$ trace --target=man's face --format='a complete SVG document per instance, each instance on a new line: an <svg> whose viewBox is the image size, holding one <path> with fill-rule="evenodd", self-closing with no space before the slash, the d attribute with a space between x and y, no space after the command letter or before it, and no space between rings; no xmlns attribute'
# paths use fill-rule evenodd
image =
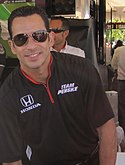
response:
<svg viewBox="0 0 125 165"><path fill-rule="evenodd" d="M53 44L53 38L52 33L50 34L48 34L47 39L43 42L38 42L34 39L32 37L32 33L41 30L46 30L44 23L41 17L37 14L32 14L34 15L23 17L18 17L13 20L12 25L12 37L16 36L18 34L24 34L22 33L28 34L29 37L27 41L24 45L20 46L18 46L13 42L15 41L9 41L9 43L11 47L13 53L16 54L24 71L26 71L30 69L38 69L47 62L48 62L50 55L50 48Z"/></svg>
<svg viewBox="0 0 125 165"><path fill-rule="evenodd" d="M54 40L54 45L59 45L63 43L64 44L66 39L65 32L61 32L59 33L55 33ZM51 20L50 23L50 28L54 29L58 29L56 28L61 29L62 29L62 24L61 20Z"/></svg>

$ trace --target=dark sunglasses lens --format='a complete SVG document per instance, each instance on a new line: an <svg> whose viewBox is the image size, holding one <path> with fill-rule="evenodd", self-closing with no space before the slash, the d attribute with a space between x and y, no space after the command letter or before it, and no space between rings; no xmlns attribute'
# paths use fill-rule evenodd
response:
<svg viewBox="0 0 125 165"><path fill-rule="evenodd" d="M53 29L51 30L55 33L59 33L65 31L61 29Z"/></svg>
<svg viewBox="0 0 125 165"><path fill-rule="evenodd" d="M28 37L26 34L19 34L15 36L13 40L16 46L20 46L19 47L24 45L27 41Z"/></svg>
<svg viewBox="0 0 125 165"><path fill-rule="evenodd" d="M39 42L43 42L46 41L48 33L46 32L34 32L32 35L32 36L35 40Z"/></svg>

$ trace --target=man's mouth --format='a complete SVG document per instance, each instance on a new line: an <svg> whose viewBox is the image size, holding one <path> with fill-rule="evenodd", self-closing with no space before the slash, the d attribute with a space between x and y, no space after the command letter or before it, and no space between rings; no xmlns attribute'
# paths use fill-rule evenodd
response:
<svg viewBox="0 0 125 165"><path fill-rule="evenodd" d="M34 58L32 57L36 57L41 53L32 53L30 54L26 54L25 57Z"/></svg>

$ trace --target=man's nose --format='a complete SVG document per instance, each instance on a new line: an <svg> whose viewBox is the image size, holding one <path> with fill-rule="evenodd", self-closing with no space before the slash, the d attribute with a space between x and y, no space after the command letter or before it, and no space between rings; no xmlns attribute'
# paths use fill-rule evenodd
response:
<svg viewBox="0 0 125 165"><path fill-rule="evenodd" d="M26 44L27 48L28 48L32 49L36 47L37 40L36 42L35 39L34 40L32 36L30 36L28 37L27 46Z"/></svg>

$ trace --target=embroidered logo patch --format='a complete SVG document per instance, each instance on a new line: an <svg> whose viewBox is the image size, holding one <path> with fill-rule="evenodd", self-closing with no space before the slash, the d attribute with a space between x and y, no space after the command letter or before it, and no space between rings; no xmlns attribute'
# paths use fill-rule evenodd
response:
<svg viewBox="0 0 125 165"><path fill-rule="evenodd" d="M20 113L25 113L26 112L34 109L42 105L40 103L36 103L35 105L33 97L31 95L27 95L23 97L20 99L20 101L23 107L26 107L20 111L22 112Z"/></svg>
<svg viewBox="0 0 125 165"><path fill-rule="evenodd" d="M28 145L26 150L26 154L29 160L31 160L32 152L32 150L30 146Z"/></svg>
<svg viewBox="0 0 125 165"><path fill-rule="evenodd" d="M20 99L22 105L25 107L32 105L34 102L33 97L31 95L27 95L23 97Z"/></svg>
<svg viewBox="0 0 125 165"><path fill-rule="evenodd" d="M75 83L67 83L69 84L65 84L61 85L61 89L59 91L58 89L57 95L68 93L76 92L78 90L78 86L75 86Z"/></svg>

